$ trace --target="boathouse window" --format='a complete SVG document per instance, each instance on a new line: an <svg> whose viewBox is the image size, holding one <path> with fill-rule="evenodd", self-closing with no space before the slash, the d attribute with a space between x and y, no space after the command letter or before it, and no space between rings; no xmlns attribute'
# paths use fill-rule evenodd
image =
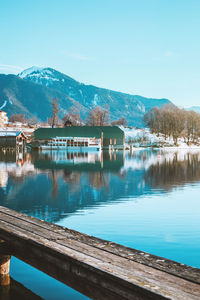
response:
<svg viewBox="0 0 200 300"><path fill-rule="evenodd" d="M110 139L110 144L112 144L112 139Z"/></svg>
<svg viewBox="0 0 200 300"><path fill-rule="evenodd" d="M116 145L116 137L114 140L114 145Z"/></svg>

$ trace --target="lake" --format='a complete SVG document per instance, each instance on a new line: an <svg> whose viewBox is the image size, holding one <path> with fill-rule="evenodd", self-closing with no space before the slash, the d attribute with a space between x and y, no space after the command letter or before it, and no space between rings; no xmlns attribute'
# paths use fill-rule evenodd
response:
<svg viewBox="0 0 200 300"><path fill-rule="evenodd" d="M75 153L60 151L27 153L20 157L16 157L14 153L0 153L0 205L4 206L29 215L92 235L115 242L196 267L200 268L200 150L177 150L171 149L161 150L136 150L131 152ZM11 267L11 276L44 299L89 299L84 296L15 258L12 258Z"/></svg>

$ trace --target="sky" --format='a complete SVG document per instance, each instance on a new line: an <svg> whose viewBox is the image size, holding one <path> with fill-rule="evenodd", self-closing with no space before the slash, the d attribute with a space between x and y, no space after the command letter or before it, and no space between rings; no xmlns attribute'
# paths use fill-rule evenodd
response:
<svg viewBox="0 0 200 300"><path fill-rule="evenodd" d="M200 105L200 16L200 0L194 0L55 0L0 0L0 73L11 74L16 74L25 69L33 66L44 67L50 67L62 72L81 82L136 95L140 95L151 98L168 98L177 105L185 107Z"/></svg>

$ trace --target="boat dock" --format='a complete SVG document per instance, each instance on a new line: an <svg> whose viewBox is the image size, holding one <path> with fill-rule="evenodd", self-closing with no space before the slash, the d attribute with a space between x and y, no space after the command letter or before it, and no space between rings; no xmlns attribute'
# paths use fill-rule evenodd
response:
<svg viewBox="0 0 200 300"><path fill-rule="evenodd" d="M14 256L51 276L87 296L93 299L126 300L124 299L144 300L157 299L200 300L200 269L191 267L169 260L111 242L94 237L22 214L4 207L0 207L0 285L5 286L10 284L9 275L9 270L10 256Z"/></svg>

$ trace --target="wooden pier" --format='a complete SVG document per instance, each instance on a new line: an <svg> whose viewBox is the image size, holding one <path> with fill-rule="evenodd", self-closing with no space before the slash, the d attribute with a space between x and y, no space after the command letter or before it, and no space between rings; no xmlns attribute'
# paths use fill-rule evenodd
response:
<svg viewBox="0 0 200 300"><path fill-rule="evenodd" d="M0 249L1 257L0 276L2 285L9 285L9 260L11 255L16 257L93 299L125 300L130 299L138 300L159 299L200 300L200 269L193 268L179 263L100 239L90 236L25 215L0 206L0 240L1 238Z"/></svg>

